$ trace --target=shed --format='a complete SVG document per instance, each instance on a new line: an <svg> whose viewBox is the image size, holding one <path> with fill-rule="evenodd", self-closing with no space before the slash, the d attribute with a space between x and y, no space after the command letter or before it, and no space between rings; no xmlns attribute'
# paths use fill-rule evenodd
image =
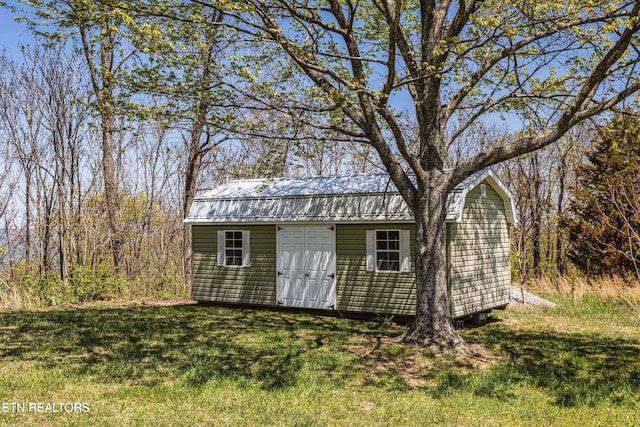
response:
<svg viewBox="0 0 640 427"><path fill-rule="evenodd" d="M235 180L200 195L196 198L185 222L192 225L192 298L200 302L289 307L414 316L416 296L414 268L415 224L411 212L387 174L346 176ZM447 203L447 250L450 311L455 319L507 306L510 296L509 226L515 222L514 200L509 190L490 169L484 169L467 178L450 193Z"/></svg>

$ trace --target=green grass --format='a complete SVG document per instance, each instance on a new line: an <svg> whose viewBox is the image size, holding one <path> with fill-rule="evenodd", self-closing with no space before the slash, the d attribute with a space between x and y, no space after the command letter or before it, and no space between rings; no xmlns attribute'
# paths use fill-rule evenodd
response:
<svg viewBox="0 0 640 427"><path fill-rule="evenodd" d="M0 412L0 425L111 425L115 426L280 425L414 426L437 425L474 426L520 426L539 425L570 426L635 425L640 423L640 330L637 300L583 298L576 307L567 297L555 296L559 309L511 310L496 313L493 322L484 327L460 331L468 342L483 352L480 358L434 357L424 349L399 345L393 339L404 331L396 325L290 313L195 306L133 306L117 308L100 307L60 310L8 312L0 313L0 403L57 402L87 402L90 409L87 413Z"/></svg>

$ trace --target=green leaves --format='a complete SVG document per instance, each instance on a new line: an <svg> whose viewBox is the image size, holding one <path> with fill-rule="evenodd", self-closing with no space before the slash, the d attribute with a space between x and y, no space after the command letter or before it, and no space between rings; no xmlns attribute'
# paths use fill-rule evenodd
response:
<svg viewBox="0 0 640 427"><path fill-rule="evenodd" d="M640 155L639 124L637 118L626 116L612 120L607 128L600 130L595 148L587 154L588 163L577 169L578 183L572 190L574 199L570 207L572 215L562 224L569 232L572 245L570 257L574 263L585 271L600 274L638 275L640 271L640 253L638 244L640 239Z"/></svg>

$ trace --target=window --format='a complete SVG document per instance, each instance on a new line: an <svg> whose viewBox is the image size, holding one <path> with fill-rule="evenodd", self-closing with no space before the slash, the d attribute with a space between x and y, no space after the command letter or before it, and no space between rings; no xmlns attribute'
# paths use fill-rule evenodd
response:
<svg viewBox="0 0 640 427"><path fill-rule="evenodd" d="M241 231L225 231L225 266L242 266L243 258L243 237Z"/></svg>
<svg viewBox="0 0 640 427"><path fill-rule="evenodd" d="M400 271L400 234L399 230L376 230L376 270L381 271Z"/></svg>
<svg viewBox="0 0 640 427"><path fill-rule="evenodd" d="M250 232L246 230L219 230L217 233L217 262L218 266L235 267L246 267L250 266Z"/></svg>
<svg viewBox="0 0 640 427"><path fill-rule="evenodd" d="M366 230L366 270L370 272L410 272L410 230L387 229L389 230Z"/></svg>

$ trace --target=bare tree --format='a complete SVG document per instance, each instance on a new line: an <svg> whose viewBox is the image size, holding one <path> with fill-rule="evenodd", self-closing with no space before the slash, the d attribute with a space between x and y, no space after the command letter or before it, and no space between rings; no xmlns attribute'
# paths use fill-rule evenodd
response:
<svg viewBox="0 0 640 427"><path fill-rule="evenodd" d="M25 260L31 263L33 234L35 230L39 249L40 266L43 272L51 268L53 257L61 278L66 281L68 274L69 254L68 245L75 246L70 230L79 210L73 204L79 201L80 181L79 159L81 147L81 130L86 125L84 107L75 99L83 91L78 64L63 54L64 45L54 45L49 47L23 47L23 64L19 65L3 60L1 70L3 88L6 92L1 120L6 130L5 136L13 148L14 157L18 159L24 180L24 197L22 201L24 208Z"/></svg>

